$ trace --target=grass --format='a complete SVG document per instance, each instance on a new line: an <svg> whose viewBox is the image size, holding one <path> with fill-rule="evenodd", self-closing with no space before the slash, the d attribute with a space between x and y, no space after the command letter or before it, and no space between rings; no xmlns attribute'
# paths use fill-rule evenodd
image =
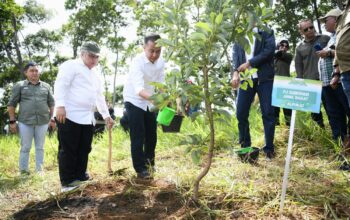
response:
<svg viewBox="0 0 350 220"><path fill-rule="evenodd" d="M279 206L284 165L284 159L286 154L289 130L283 125L276 128L275 142L278 156L272 162L268 162L260 155L258 166L241 163L233 151L238 148L238 135L236 118L230 120L225 119L216 126L217 135L216 150L211 170L201 183L200 194L201 210L207 213L208 218L215 217L221 219L237 218L244 219L274 219L279 218ZM340 149L331 140L329 126L325 130L317 127L308 114L298 112L295 133L291 168L283 219L347 219L350 215L350 173L338 170L340 162L336 160L336 154ZM57 161L57 140L55 136L47 137L45 145L45 172L43 176L32 174L26 178L18 176L18 165L19 147L18 138L14 136L0 137L0 211L0 219L6 218L30 202L43 200L56 195L60 189L58 176ZM194 179L200 171L201 165L205 157L200 160L196 157L206 152L206 142L208 138L208 129L203 118L195 122L185 119L180 134L163 133L159 128L156 158L157 169L156 178L167 180L175 184L179 192L186 198L190 198ZM104 134L99 138L94 140L88 168L91 175L97 180L106 180L111 178L107 174L108 136ZM113 170L127 168L125 176L130 177L134 175L130 156L129 137L118 127L113 132ZM250 116L253 145L261 147L264 143L262 124L258 108L253 108ZM30 167L34 171L34 153L32 149Z"/></svg>

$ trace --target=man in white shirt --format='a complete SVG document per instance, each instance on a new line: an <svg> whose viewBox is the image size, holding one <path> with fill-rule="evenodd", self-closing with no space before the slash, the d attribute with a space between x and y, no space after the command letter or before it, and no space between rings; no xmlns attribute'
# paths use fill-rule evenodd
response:
<svg viewBox="0 0 350 220"><path fill-rule="evenodd" d="M157 141L157 132L156 114L151 110L154 108L150 98L154 93L154 86L150 85L151 82L164 82L164 69L165 63L161 56L161 48L156 45L156 41L161 37L155 33L144 38L144 52L136 56L133 60L130 66L128 78L124 86L123 97L124 97L125 107L128 117L130 131L131 151L133 166L137 174L138 178L151 178L151 174L155 171L154 167L155 149Z"/></svg>
<svg viewBox="0 0 350 220"><path fill-rule="evenodd" d="M96 43L92 42L87 42L82 45L81 50L80 58L73 60L69 60L65 62L60 66L54 89L54 96L57 103L55 115L58 129L59 151L58 153L59 173L62 186L62 192L78 186L81 182L90 179L87 173L88 155L90 153L93 134L93 125L95 122L94 115L94 111L96 107L103 117L109 129L113 126L114 120L110 117L103 93L100 79L93 68L98 64L100 49Z"/></svg>

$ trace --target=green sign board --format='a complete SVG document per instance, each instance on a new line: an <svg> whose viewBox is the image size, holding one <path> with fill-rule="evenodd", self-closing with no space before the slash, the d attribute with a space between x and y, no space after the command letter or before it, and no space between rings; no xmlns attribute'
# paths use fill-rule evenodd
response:
<svg viewBox="0 0 350 220"><path fill-rule="evenodd" d="M320 110L321 99L322 83L321 81L313 80L307 80L295 78L279 76L275 76L274 81L272 96L272 105L278 107L303 111L318 113Z"/></svg>

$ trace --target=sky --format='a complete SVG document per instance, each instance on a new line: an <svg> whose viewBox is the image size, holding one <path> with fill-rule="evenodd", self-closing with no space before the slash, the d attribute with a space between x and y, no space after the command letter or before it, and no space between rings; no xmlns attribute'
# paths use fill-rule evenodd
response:
<svg viewBox="0 0 350 220"><path fill-rule="evenodd" d="M44 0L35 0L39 3L44 5L46 9L50 10L53 14L53 16L51 20L50 20L46 23L40 26L38 25L27 25L25 29L23 31L23 35L27 35L28 34L37 32L39 29L44 28L50 30L55 30L60 29L63 24L67 22L69 17L69 13L64 9L64 0L56 0L52 1ZM64 42L60 47L60 53L68 56L72 54L71 50L68 46L68 42ZM25 0L15 0L16 3L23 6L25 2Z"/></svg>

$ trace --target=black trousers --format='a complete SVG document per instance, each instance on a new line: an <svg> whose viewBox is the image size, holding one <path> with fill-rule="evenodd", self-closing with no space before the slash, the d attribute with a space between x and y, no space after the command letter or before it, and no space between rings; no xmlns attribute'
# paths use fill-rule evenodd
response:
<svg viewBox="0 0 350 220"><path fill-rule="evenodd" d="M58 153L59 173L61 183L63 186L68 184L75 180L84 180L86 177L85 173L87 168L88 160L88 156L91 151L91 146L93 134L93 125L81 125L67 119L64 124L58 123L57 122L58 132L59 149Z"/></svg>
<svg viewBox="0 0 350 220"><path fill-rule="evenodd" d="M276 124L279 124L279 119L280 109L283 109L284 116L286 125L288 126L290 125L292 110L290 109L282 108L278 107L274 107L275 118L276 120Z"/></svg>
<svg viewBox="0 0 350 220"><path fill-rule="evenodd" d="M154 166L155 150L156 145L157 141L157 129L156 116L154 112L146 111L142 109L135 106L129 102L125 102L125 107L127 114L129 125L130 131L131 151L133 166L135 171L139 173L146 170L148 166Z"/></svg>

